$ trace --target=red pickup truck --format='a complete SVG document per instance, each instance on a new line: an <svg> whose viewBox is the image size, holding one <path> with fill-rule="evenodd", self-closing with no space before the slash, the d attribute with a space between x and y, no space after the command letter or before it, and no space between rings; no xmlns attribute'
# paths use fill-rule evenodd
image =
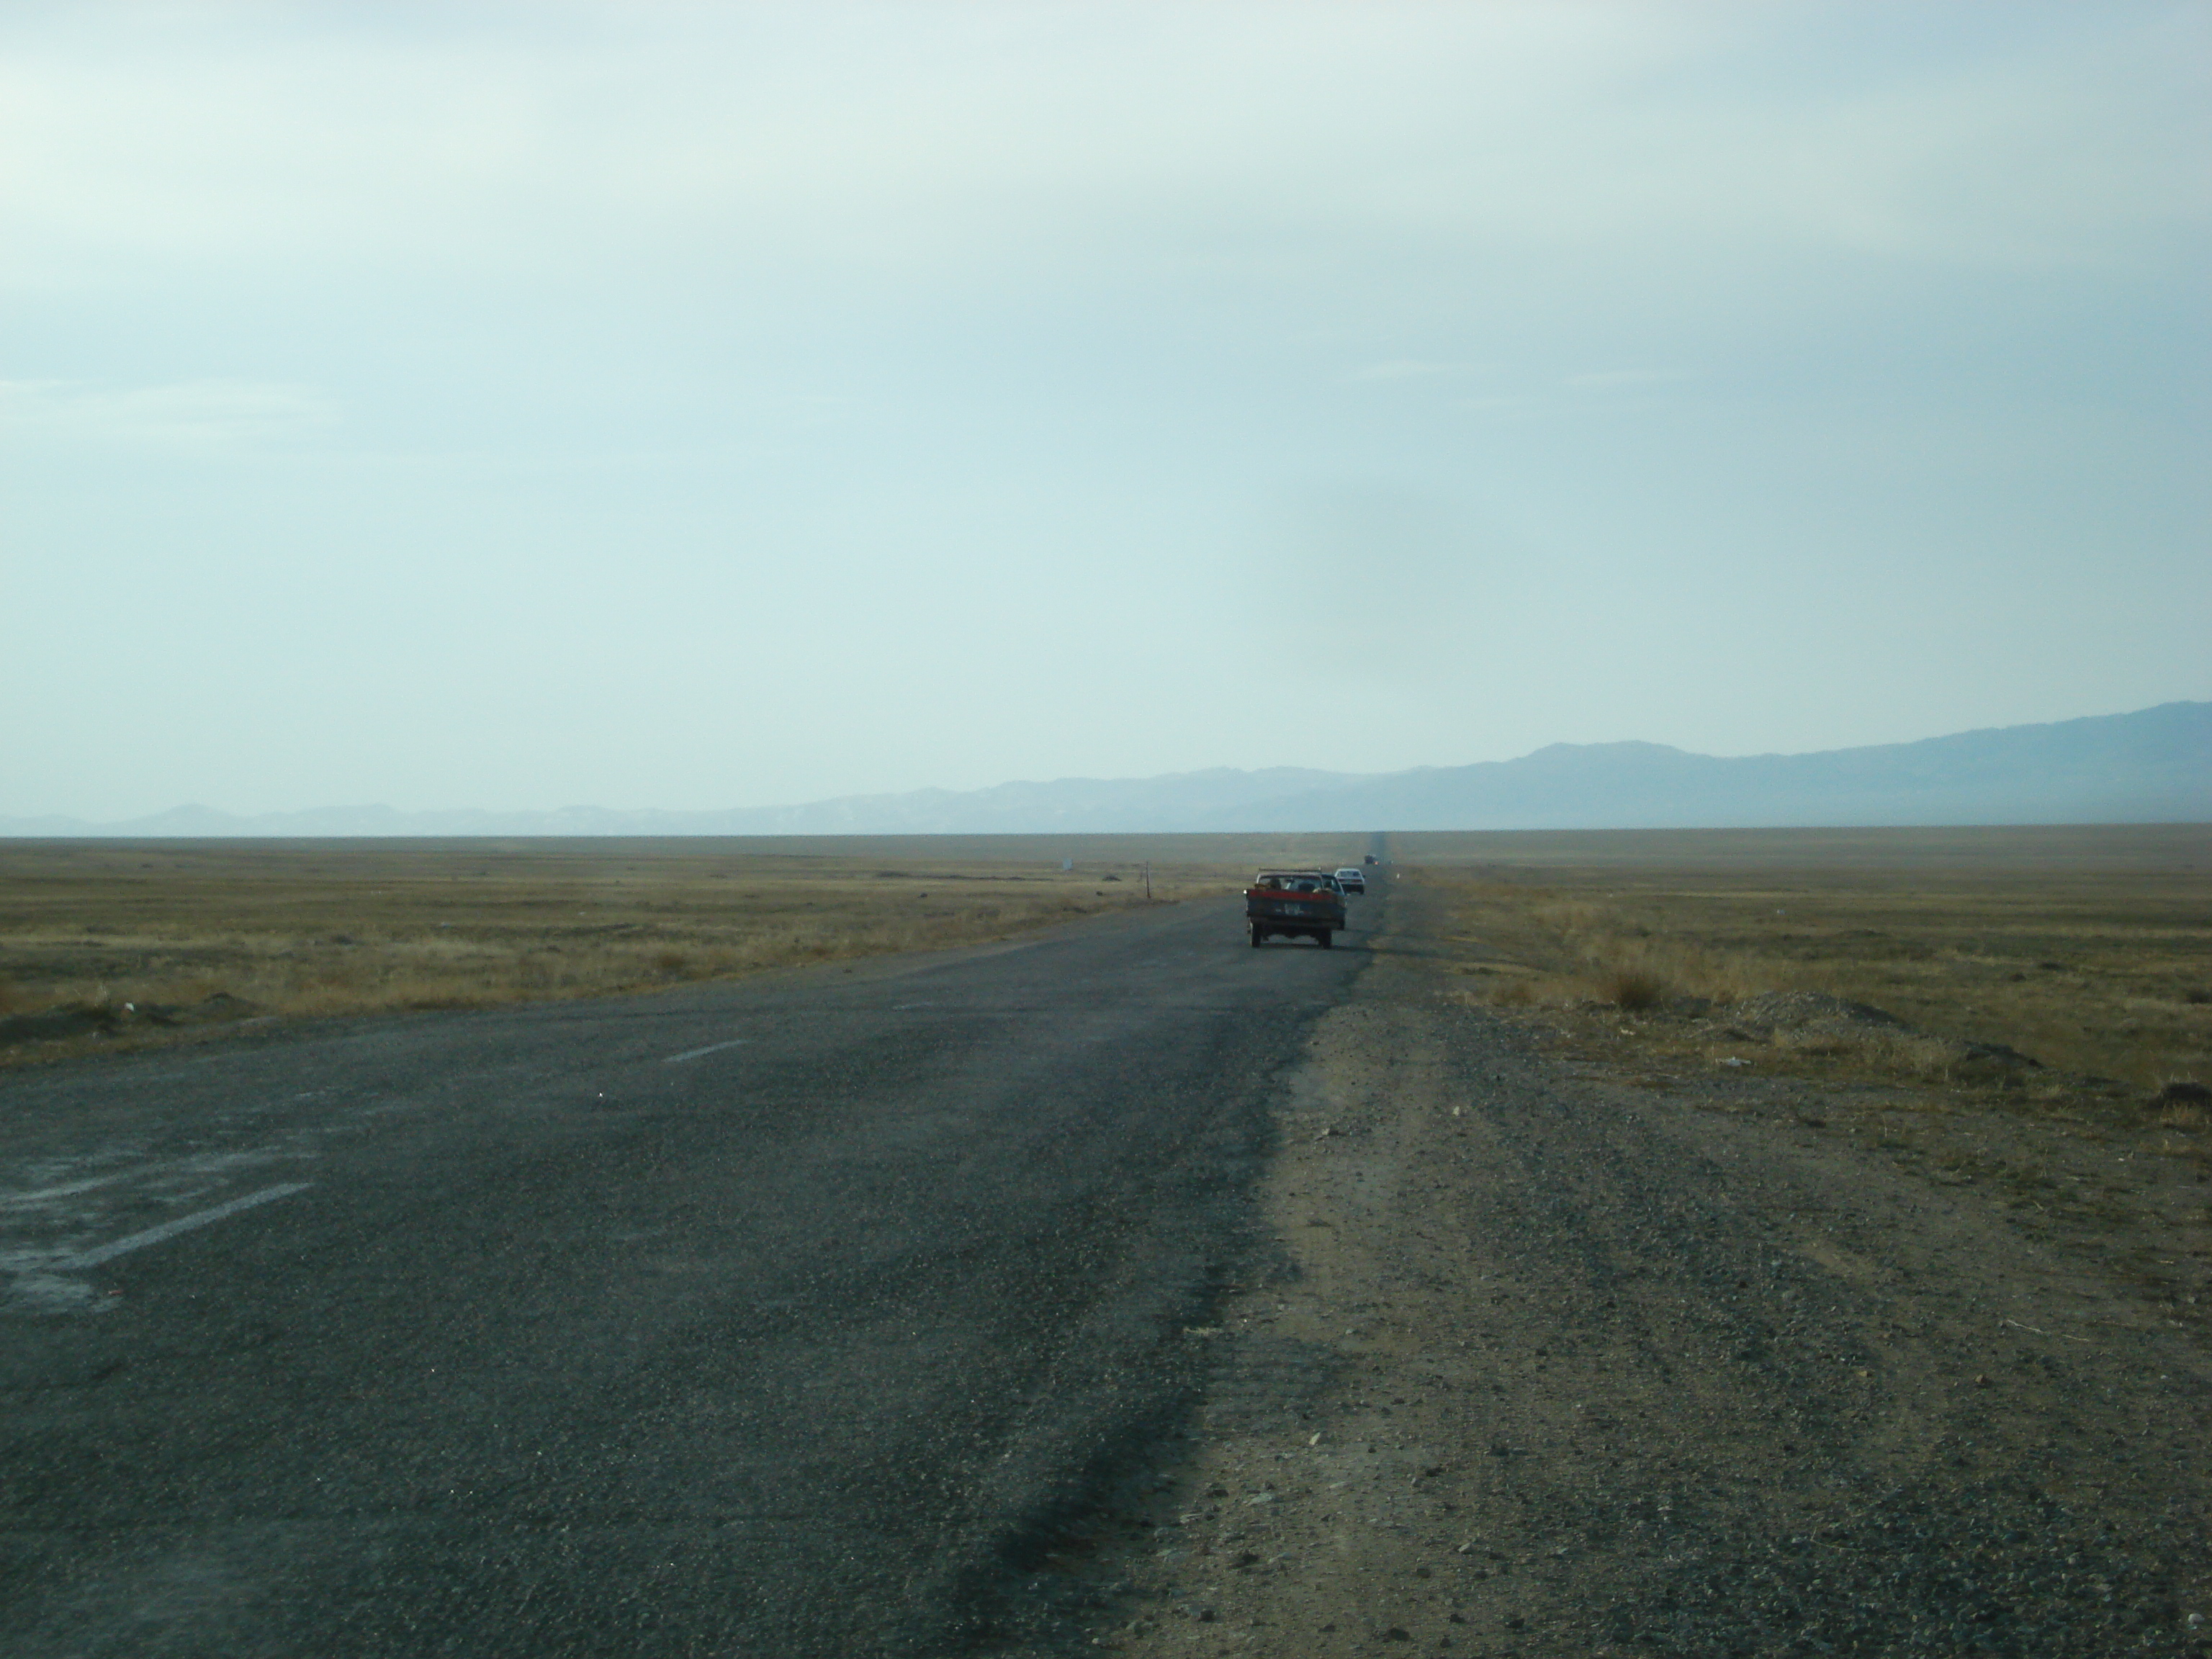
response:
<svg viewBox="0 0 2212 1659"><path fill-rule="evenodd" d="M1251 945L1255 949L1271 936L1311 936L1325 949L1333 946L1333 933L1346 925L1347 914L1345 893L1331 873L1316 871L1262 871L1245 892Z"/></svg>

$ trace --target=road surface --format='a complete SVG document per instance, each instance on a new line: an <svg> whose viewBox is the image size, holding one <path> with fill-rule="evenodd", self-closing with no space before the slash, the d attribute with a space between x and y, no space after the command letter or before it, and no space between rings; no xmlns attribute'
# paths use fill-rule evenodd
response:
<svg viewBox="0 0 2212 1659"><path fill-rule="evenodd" d="M270 1030L205 1048L19 1071L0 1081L0 1648L20 1658L165 1656L933 1653L1021 1633L1014 1579L1095 1486L1183 1435L1193 1389L1182 1332L1203 1322L1246 1246L1270 1102L1316 1018L1346 996L1383 898L1357 901L1350 948L1248 947L1233 899L1146 911L1018 945L629 999Z"/></svg>

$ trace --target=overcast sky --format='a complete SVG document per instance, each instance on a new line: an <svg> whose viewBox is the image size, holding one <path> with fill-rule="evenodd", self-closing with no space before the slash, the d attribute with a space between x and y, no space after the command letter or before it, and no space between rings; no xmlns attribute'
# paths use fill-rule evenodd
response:
<svg viewBox="0 0 2212 1659"><path fill-rule="evenodd" d="M170 806L743 806L938 785L1289 763L1365 771L1509 757L1547 743L1640 738L1724 755L1876 743L2212 696L2211 351L2212 4L934 4L7 3L0 16L0 813L117 817Z"/></svg>

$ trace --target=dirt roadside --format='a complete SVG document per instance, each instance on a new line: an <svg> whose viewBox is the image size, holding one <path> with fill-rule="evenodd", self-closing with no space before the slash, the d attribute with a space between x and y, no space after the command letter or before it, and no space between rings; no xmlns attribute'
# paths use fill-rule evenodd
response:
<svg viewBox="0 0 2212 1659"><path fill-rule="evenodd" d="M1129 1652L1307 1656L1428 1650L1494 1656L2212 1653L2212 1346L2205 1331L2206 1194L2175 1172L2130 1170L2124 1238L2110 1213L2076 1219L1849 1132L1854 1108L1802 1084L1729 1079L1662 1091L1547 1052L1540 1035L1469 1006L1409 948L1420 912L1403 909L1353 1000L1325 1018L1280 1112L1280 1147L1263 1185L1264 1247L1215 1327L1184 1336L1207 1355L1204 1423L1189 1462L1129 1491L1074 1570L1121 1593L1096 1646ZM1980 1157L2076 1184L2112 1180L2106 1152L1996 1116L1971 1127ZM2166 1269L2162 1291L2126 1265L2149 1250Z"/></svg>

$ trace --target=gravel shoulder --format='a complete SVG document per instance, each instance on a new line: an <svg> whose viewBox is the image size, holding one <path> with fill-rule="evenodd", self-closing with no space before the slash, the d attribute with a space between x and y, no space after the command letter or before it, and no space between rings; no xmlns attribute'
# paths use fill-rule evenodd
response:
<svg viewBox="0 0 2212 1659"><path fill-rule="evenodd" d="M1663 1088L1547 1051L1543 1033L1471 1007L1424 961L1420 894L1401 890L1355 994L1320 1021L1281 1098L1252 1261L1212 1323L1185 1334L1203 1360L1204 1398L1188 1459L1141 1475L1060 1567L1123 1592L1093 1645L1125 1651L1318 1656L1416 1649L1500 1656L2212 1653L2212 1351L2195 1295L2206 1267L2205 1194L2179 1171L2102 1170L2099 1149L2002 1115L1952 1127L1983 1169L2033 1170L2077 1194L2101 1182L2115 1203L2057 1205L1866 1132L1866 1105L1799 1085L1729 1079Z"/></svg>

